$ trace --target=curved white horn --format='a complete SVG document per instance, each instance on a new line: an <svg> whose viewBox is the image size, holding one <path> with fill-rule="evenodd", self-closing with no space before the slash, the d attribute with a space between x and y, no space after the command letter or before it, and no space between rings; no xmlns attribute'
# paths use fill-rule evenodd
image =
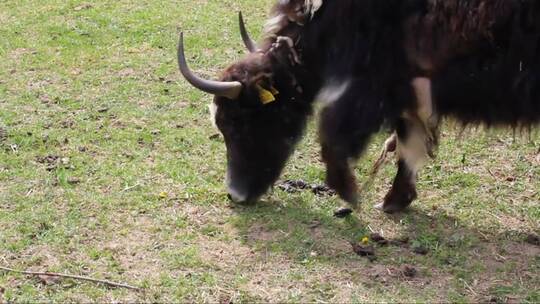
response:
<svg viewBox="0 0 540 304"><path fill-rule="evenodd" d="M178 57L178 63L180 71L187 81L196 88L202 91L219 96L226 97L233 100L237 98L240 94L243 86L241 82L236 81L230 82L225 82L209 80L203 79L193 74L189 68L186 61L184 52L183 39L183 33L180 34L177 57Z"/></svg>
<svg viewBox="0 0 540 304"><path fill-rule="evenodd" d="M239 25L242 38L244 44L251 54L252 53L259 51L258 50L256 43L256 42L251 39L246 29L243 17L242 12L239 12Z"/></svg>

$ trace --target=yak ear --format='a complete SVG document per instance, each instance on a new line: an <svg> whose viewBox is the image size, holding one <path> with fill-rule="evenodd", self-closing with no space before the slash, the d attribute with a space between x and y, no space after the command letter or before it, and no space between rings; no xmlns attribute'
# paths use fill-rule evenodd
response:
<svg viewBox="0 0 540 304"><path fill-rule="evenodd" d="M245 46L248 50L250 53L254 53L258 51L259 51L255 41L251 39L246 29L245 24L242 13L240 10L239 15L239 25L241 36Z"/></svg>
<svg viewBox="0 0 540 304"><path fill-rule="evenodd" d="M180 71L186 80L192 85L196 88L200 90L217 96L221 96L233 100L237 99L241 92L243 88L242 83L237 81L227 82L207 80L199 77L192 73L187 64L184 51L183 38L183 33L180 33L177 56L178 58L178 63Z"/></svg>

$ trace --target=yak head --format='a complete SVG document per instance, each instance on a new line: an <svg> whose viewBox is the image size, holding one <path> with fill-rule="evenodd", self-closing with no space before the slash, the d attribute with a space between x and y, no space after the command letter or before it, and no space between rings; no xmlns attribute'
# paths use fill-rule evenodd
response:
<svg viewBox="0 0 540 304"><path fill-rule="evenodd" d="M187 81L196 88L215 96L210 106L210 112L214 123L223 135L227 152L227 172L226 181L229 194L233 201L240 203L254 202L268 190L278 178L286 162L302 134L310 108L296 77L290 62L291 54L284 48L273 48L271 41L266 48L258 49L256 44L249 38L240 13L240 29L245 45L250 52L246 57L228 67L218 81L202 79L191 72L187 65L184 53L183 37L181 33L178 51L178 59L180 71Z"/></svg>

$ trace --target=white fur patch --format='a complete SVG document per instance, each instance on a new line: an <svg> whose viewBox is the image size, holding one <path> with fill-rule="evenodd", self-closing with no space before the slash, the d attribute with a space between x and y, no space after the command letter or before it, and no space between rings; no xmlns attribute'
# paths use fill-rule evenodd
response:
<svg viewBox="0 0 540 304"><path fill-rule="evenodd" d="M306 15L307 14L308 14L313 18L316 12L319 10L323 3L323 0L305 0L305 5L304 3Z"/></svg>
<svg viewBox="0 0 540 304"><path fill-rule="evenodd" d="M413 78L412 85L415 92L417 103L417 115L426 126L428 125L430 119L434 113L433 108L432 94L431 87L431 79L423 77Z"/></svg>
<svg viewBox="0 0 540 304"><path fill-rule="evenodd" d="M216 129L217 127L216 119L217 111L217 105L213 102L211 102L208 106L209 111L210 115L210 119L212 123L212 124Z"/></svg>
<svg viewBox="0 0 540 304"><path fill-rule="evenodd" d="M282 27L287 17L286 15L282 14L278 14L270 19L265 23L264 28L265 33L272 35L278 32Z"/></svg>
<svg viewBox="0 0 540 304"><path fill-rule="evenodd" d="M296 14L299 16L292 17L291 21L295 22L295 21L301 25L299 22L305 15L310 17L307 19L312 19L317 11L320 9L323 4L323 0L305 0L304 4L300 7L295 8L297 9ZM282 28L286 26L289 20L288 16L282 13L281 13L268 20L265 24L265 28L264 32L270 36L274 35L279 32ZM286 5L290 4L290 0L280 0L280 5Z"/></svg>
<svg viewBox="0 0 540 304"><path fill-rule="evenodd" d="M432 139L433 134L430 134L432 119L435 115L433 104L431 86L431 79L423 77L419 77L413 79L411 84L415 92L417 105L417 112L412 115L405 113L403 117L407 120L408 128L408 133L405 142L398 140L397 150L399 158L404 160L408 168L412 171L413 183L416 181L416 175L418 171L423 165L427 159L429 149L427 145Z"/></svg>
<svg viewBox="0 0 540 304"><path fill-rule="evenodd" d="M327 106L335 102L344 95L350 85L350 80L342 81L335 80L327 81L327 84L320 90L315 99L315 101L323 104L323 106Z"/></svg>
<svg viewBox="0 0 540 304"><path fill-rule="evenodd" d="M413 180L411 182L414 184L416 181L416 174L421 168L424 164L427 159L426 134L423 127L418 123L414 123L414 126L408 130L407 139L403 142L398 139L397 148L397 154L400 159L404 160L409 170L411 170Z"/></svg>

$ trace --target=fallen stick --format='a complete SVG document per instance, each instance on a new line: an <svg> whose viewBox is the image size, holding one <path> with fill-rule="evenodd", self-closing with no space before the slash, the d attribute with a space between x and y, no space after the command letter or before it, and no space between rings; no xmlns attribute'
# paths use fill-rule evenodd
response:
<svg viewBox="0 0 540 304"><path fill-rule="evenodd" d="M394 133L385 141L383 150L382 150L380 155L373 166L370 175L371 177L375 177L377 174L380 168L385 162L387 158L388 153L391 152L395 152L397 148L397 135L398 134Z"/></svg>
<svg viewBox="0 0 540 304"><path fill-rule="evenodd" d="M75 275L46 272L21 271L5 267L0 266L0 271L24 274L34 276L45 276L54 277L69 278L77 280L87 281L91 282L98 283L113 287L119 287L137 291L142 291L142 289L140 288L121 283L118 283L107 280L103 280L87 277Z"/></svg>

